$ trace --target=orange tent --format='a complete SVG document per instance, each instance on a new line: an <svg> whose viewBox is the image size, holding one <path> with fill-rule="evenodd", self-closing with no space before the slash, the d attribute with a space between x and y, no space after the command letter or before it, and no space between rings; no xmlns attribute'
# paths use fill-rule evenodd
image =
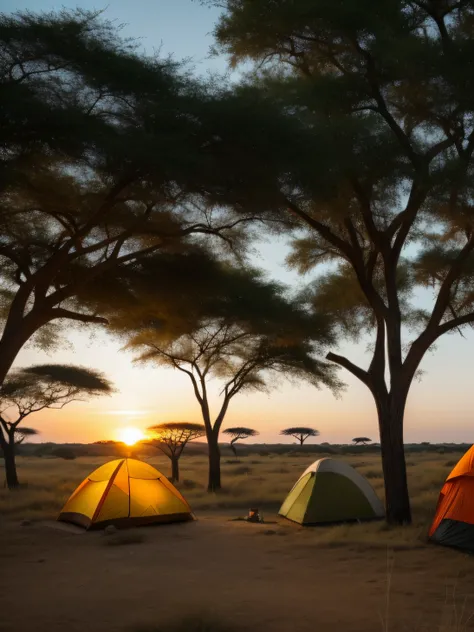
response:
<svg viewBox="0 0 474 632"><path fill-rule="evenodd" d="M440 544L454 547L474 552L474 447L473 445L457 464L447 478L440 494L434 519L429 532L430 539Z"/></svg>
<svg viewBox="0 0 474 632"><path fill-rule="evenodd" d="M88 529L101 528L109 524L120 526L130 526L161 522L174 522L194 519L191 509L185 499L163 474L147 463L134 459L118 459L107 463L98 468L83 481L67 501L57 520L78 524Z"/></svg>

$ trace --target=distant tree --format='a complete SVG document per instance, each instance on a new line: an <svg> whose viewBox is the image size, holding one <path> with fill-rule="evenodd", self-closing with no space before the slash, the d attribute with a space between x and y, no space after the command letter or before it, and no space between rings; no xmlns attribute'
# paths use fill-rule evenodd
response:
<svg viewBox="0 0 474 632"><path fill-rule="evenodd" d="M230 442L230 447L233 452L235 456L237 456L237 452L235 447L235 443L240 440L244 440L250 437L253 437L259 435L259 432L253 429L242 427L234 427L232 428L228 428L223 431L225 435L226 434L230 435L232 438Z"/></svg>
<svg viewBox="0 0 474 632"><path fill-rule="evenodd" d="M85 368L66 365L37 365L13 371L0 388L0 447L4 455L6 480L9 489L13 489L19 485L15 459L15 448L22 436L30 436L35 433L29 428L23 428L19 426L28 416L46 408L59 409L74 401L82 401L86 398L109 394L113 391L111 384L100 372Z"/></svg>
<svg viewBox="0 0 474 632"><path fill-rule="evenodd" d="M366 445L366 444L371 442L371 439L366 437L357 437L352 439L353 443L357 445L360 444Z"/></svg>
<svg viewBox="0 0 474 632"><path fill-rule="evenodd" d="M69 447L64 446L60 446L53 449L51 452L52 455L58 458L61 458L65 460L75 460L77 455L73 449Z"/></svg>
<svg viewBox="0 0 474 632"><path fill-rule="evenodd" d="M281 431L279 435L287 436L291 436L296 438L300 443L302 446L306 440L311 437L316 437L320 434L318 430L307 427L291 427Z"/></svg>
<svg viewBox="0 0 474 632"><path fill-rule="evenodd" d="M149 439L143 441L146 445L150 445L159 449L171 460L171 466L172 470L171 477L172 482L179 482L179 460L188 442L206 435L206 430L204 424L185 422L168 422L160 424L148 427Z"/></svg>
<svg viewBox="0 0 474 632"><path fill-rule="evenodd" d="M15 445L20 445L26 441L29 437L38 435L39 431L33 428L24 427L20 427L15 430L14 437Z"/></svg>

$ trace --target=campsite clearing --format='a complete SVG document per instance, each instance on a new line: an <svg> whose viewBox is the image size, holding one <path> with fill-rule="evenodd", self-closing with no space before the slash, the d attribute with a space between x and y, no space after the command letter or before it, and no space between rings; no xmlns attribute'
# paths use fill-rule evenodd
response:
<svg viewBox="0 0 474 632"><path fill-rule="evenodd" d="M239 630L310 632L381 632L467 632L474 629L474 620L466 621L474 610L474 557L427 542L427 532L443 482L460 454L409 455L409 471L416 524L406 529L388 529L383 522L329 527L303 527L276 516L280 503L314 457L279 456L223 458L223 480L229 491L210 498L201 487L205 484L205 457L190 457L182 461L183 481L181 488L199 520L195 522L141 527L108 536L52 521L66 500L85 475L109 459L85 458L70 462L57 459L19 458L20 477L30 485L13 493L1 491L0 558L1 632L45 631L131 632L152 629L168 632L160 623L195 613L208 613ZM380 462L375 454L344 458L366 476L381 496ZM245 514L255 504L270 524L251 524L228 520ZM166 460L150 459L151 463L166 473ZM20 527L24 519L33 521Z"/></svg>
<svg viewBox="0 0 474 632"><path fill-rule="evenodd" d="M108 629L117 632L150 629L162 630L160 623L191 613L207 613L242 630L262 630L270 632L334 632L381 632L381 617L389 621L390 632L457 632L465 628L453 627L455 615L459 616L466 598L465 619L474 611L474 559L442 547L414 542L412 546L397 546L388 552L386 546L318 543L315 530L283 523L264 525L228 521L229 516L205 513L197 522L143 527L127 531L127 545L107 546L113 537L99 532L77 531L39 523L23 527L13 524L2 528L0 593L3 598L1 632L21 632L31 630L54 632L103 632ZM391 582L389 607L387 612L387 563ZM130 537L139 533L140 539Z"/></svg>

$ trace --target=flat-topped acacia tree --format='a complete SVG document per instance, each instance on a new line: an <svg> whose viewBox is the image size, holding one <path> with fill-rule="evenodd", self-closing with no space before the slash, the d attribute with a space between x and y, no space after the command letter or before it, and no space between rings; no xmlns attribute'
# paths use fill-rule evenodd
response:
<svg viewBox="0 0 474 632"><path fill-rule="evenodd" d="M284 216L293 216L300 226L291 261L302 273L322 264L313 305L329 313L347 335L371 334L374 341L368 366L358 365L341 353L328 353L327 358L348 370L370 390L377 409L384 477L387 521L396 524L411 522L403 437L405 405L412 382L427 351L442 336L474 323L474 212L473 208L474 142L474 76L471 70L474 47L474 8L471 2L452 0L397 0L328 2L324 0L215 0L224 11L215 31L218 49L229 55L233 63L254 61L256 74L224 97L235 121L233 134L222 120L222 155L234 156L233 194L236 199L239 181L259 176L262 207L272 206ZM413 302L419 288L430 287L433 301L428 308ZM239 203L245 209L245 192L242 188Z"/></svg>
<svg viewBox="0 0 474 632"><path fill-rule="evenodd" d="M232 427L224 430L223 433L229 435L231 438L230 443L230 447L235 456L237 456L237 453L235 445L237 441L244 440L248 438L257 436L260 433L254 429L243 427Z"/></svg>
<svg viewBox="0 0 474 632"><path fill-rule="evenodd" d="M356 445L363 444L361 445L366 445L371 442L371 439L367 437L356 437L352 439L352 442Z"/></svg>
<svg viewBox="0 0 474 632"><path fill-rule="evenodd" d="M114 391L110 382L101 372L83 367L50 364L52 365L37 365L21 368L11 372L0 388L0 447L4 456L6 481L9 490L19 486L15 457L15 447L23 442L27 436L37 434L36 430L21 425L26 418L44 409L60 409L69 403L103 395L109 395Z"/></svg>
<svg viewBox="0 0 474 632"><path fill-rule="evenodd" d="M318 430L308 427L292 427L281 430L280 434L284 436L291 436L297 439L302 446L307 439L311 437L316 437L320 434Z"/></svg>
<svg viewBox="0 0 474 632"><path fill-rule="evenodd" d="M165 422L163 423L154 425L147 428L148 438L141 443L148 444L162 451L171 461L171 482L179 482L180 477L179 470L179 460L186 446L189 442L206 435L204 424L189 422Z"/></svg>
<svg viewBox="0 0 474 632"><path fill-rule="evenodd" d="M108 320L94 310L86 309L77 296L92 282L100 283L104 274L121 266L131 265L155 252L183 252L195 236L218 235L226 239L244 218L232 219L222 206L216 207L221 195L220 175L209 147L213 137L207 106L213 96L177 63L140 54L132 41L122 39L117 29L96 13L78 10L47 14L22 13L0 14L0 70L2 154L0 158L0 318L4 323L0 335L0 385L5 378L22 346L33 337L43 344L47 328L63 322L106 325Z"/></svg>

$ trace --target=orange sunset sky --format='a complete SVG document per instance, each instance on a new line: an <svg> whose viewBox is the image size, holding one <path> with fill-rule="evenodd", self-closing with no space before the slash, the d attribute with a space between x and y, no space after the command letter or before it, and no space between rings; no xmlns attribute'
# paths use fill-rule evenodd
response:
<svg viewBox="0 0 474 632"><path fill-rule="evenodd" d="M69 405L62 410L40 412L26 424L41 430L37 441L80 442L120 438L120 430L129 426L145 429L149 424L172 420L200 421L199 410L187 376L177 371L161 368L133 366L133 356L120 350L120 344L102 330L85 328L71 334L69 347L48 356L34 349L24 349L17 360L16 367L45 362L71 363L88 366L103 371L119 391L112 396ZM320 442L348 442L355 436L365 435L378 441L375 407L367 389L343 369L340 375L349 385L341 399L335 399L329 391L319 391L303 384L298 388L282 383L270 394L243 395L236 397L231 405L225 425L246 425L260 430L259 442L280 442L279 430L288 425L310 425L320 430ZM414 382L408 401L405 438L407 442L473 442L474 398L472 360L474 353L474 332L466 330L463 338L455 333L440 340L435 351L427 355L421 368L425 371L421 382ZM197 73L226 70L225 59L207 59L212 39L211 32L219 11L201 6L196 0L108 0L105 17L127 24L124 35L142 38L141 45L149 52L160 47L163 55L173 52L178 59L191 57ZM269 275L293 286L303 281L285 268L284 261L287 249L284 243L263 243L256 263L267 271ZM365 352L369 339L357 344L341 341L338 351L366 367L368 362ZM91 9L104 8L90 0L40 2L43 10L81 7ZM2 11L38 10L37 0L2 0ZM430 292L423 292L417 299L426 306L430 299Z"/></svg>

